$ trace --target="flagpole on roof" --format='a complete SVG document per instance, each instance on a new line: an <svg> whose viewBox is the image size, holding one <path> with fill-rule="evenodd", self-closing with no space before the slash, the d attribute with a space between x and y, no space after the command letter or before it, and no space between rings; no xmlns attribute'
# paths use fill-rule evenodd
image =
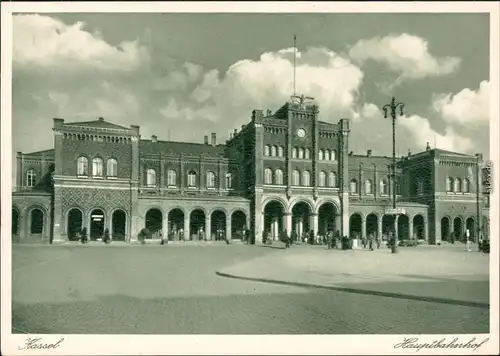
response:
<svg viewBox="0 0 500 356"><path fill-rule="evenodd" d="M293 96L297 95L296 94L296 35L294 35L294 46L293 67Z"/></svg>

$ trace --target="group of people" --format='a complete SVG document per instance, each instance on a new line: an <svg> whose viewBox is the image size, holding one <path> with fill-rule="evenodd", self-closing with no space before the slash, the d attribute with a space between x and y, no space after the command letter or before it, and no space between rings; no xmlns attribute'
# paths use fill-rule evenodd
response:
<svg viewBox="0 0 500 356"><path fill-rule="evenodd" d="M77 241L79 241L83 244L84 244L88 243L89 239L87 232L87 230L84 226L80 232L76 233L76 237ZM108 244L112 241L108 228L106 228L103 233L102 237L102 242L106 244Z"/></svg>
<svg viewBox="0 0 500 356"><path fill-rule="evenodd" d="M294 229L289 235L286 230L282 230L279 236L279 240L285 243L285 248L289 248L291 246L300 242L304 244L319 245L327 245L329 250L337 248L343 250L352 249L352 240L347 236L341 237L340 231L338 229L336 232L330 231L323 235L319 234L315 235L313 231L304 231L300 236ZM271 233L268 229L263 232L263 243L266 244L271 245L273 240Z"/></svg>

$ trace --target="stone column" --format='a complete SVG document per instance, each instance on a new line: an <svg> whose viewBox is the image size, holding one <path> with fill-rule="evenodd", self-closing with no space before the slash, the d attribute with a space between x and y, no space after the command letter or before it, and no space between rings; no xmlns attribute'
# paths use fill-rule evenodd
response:
<svg viewBox="0 0 500 356"><path fill-rule="evenodd" d="M394 221L394 231L395 235L399 240L398 233L398 215L393 215L395 216Z"/></svg>
<svg viewBox="0 0 500 356"><path fill-rule="evenodd" d="M168 240L169 229L169 225L168 212L165 212L164 216L163 217L163 221L162 230L163 238L167 240Z"/></svg>
<svg viewBox="0 0 500 356"><path fill-rule="evenodd" d="M377 235L379 239L382 237L382 230L383 224L382 226L383 215L381 215L377 220Z"/></svg>
<svg viewBox="0 0 500 356"><path fill-rule="evenodd" d="M413 238L413 218L409 216L408 218L409 224L409 237L410 239Z"/></svg>
<svg viewBox="0 0 500 356"><path fill-rule="evenodd" d="M190 240L190 219L189 212L186 212L184 216L184 239L186 240Z"/></svg>
<svg viewBox="0 0 500 356"><path fill-rule="evenodd" d="M231 218L230 214L227 214L226 217L226 236L228 240L232 240L232 231Z"/></svg>
<svg viewBox="0 0 500 356"><path fill-rule="evenodd" d="M366 216L362 216L361 229L361 233L359 237L361 239L366 236Z"/></svg>
<svg viewBox="0 0 500 356"><path fill-rule="evenodd" d="M211 233L212 235L211 228L211 215L207 213L205 216L205 238L207 241L211 240Z"/></svg>
<svg viewBox="0 0 500 356"><path fill-rule="evenodd" d="M311 216L313 231L315 237L317 236L318 232L318 214L316 213L312 213Z"/></svg>
<svg viewBox="0 0 500 356"><path fill-rule="evenodd" d="M255 214L256 214L255 223L255 242L258 243L262 243L264 228L264 213L261 211L256 211Z"/></svg>
<svg viewBox="0 0 500 356"><path fill-rule="evenodd" d="M429 233L428 235L429 229L429 224L428 219L424 218L424 226L423 230L424 234L424 239L426 242L426 244L429 244Z"/></svg>
<svg viewBox="0 0 500 356"><path fill-rule="evenodd" d="M288 234L291 234L292 228L292 214L290 213L285 213L284 216L284 224L283 224Z"/></svg>

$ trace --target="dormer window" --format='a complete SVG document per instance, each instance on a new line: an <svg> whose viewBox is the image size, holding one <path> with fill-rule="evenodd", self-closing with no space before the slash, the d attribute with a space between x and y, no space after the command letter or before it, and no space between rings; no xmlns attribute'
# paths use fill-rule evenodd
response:
<svg viewBox="0 0 500 356"><path fill-rule="evenodd" d="M26 186L29 187L34 187L36 183L36 173L34 169L28 169L26 172Z"/></svg>

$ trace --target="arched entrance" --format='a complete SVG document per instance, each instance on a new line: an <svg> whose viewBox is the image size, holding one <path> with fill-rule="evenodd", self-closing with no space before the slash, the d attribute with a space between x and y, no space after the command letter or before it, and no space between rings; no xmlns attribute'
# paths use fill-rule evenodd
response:
<svg viewBox="0 0 500 356"><path fill-rule="evenodd" d="M398 240L404 240L409 239L410 235L409 226L409 217L406 215L400 215L399 214L397 223L398 225Z"/></svg>
<svg viewBox="0 0 500 356"><path fill-rule="evenodd" d="M145 227L149 230L151 238L158 239L162 237L163 229L163 215L160 209L154 208L148 210L146 214L145 221Z"/></svg>
<svg viewBox="0 0 500 356"><path fill-rule="evenodd" d="M172 241L176 241L180 240L180 236L184 233L184 213L181 209L177 208L170 211L168 215L169 227L169 234L168 239Z"/></svg>
<svg viewBox="0 0 500 356"><path fill-rule="evenodd" d="M91 213L90 231L90 235L89 235L91 240L97 240L98 238L102 238L104 234L105 224L105 218L104 211L100 209L94 209Z"/></svg>
<svg viewBox="0 0 500 356"><path fill-rule="evenodd" d="M83 225L83 214L81 210L76 208L72 208L68 213L67 222L67 234L69 241L71 241L78 240L78 236L81 231L82 231Z"/></svg>
<svg viewBox="0 0 500 356"><path fill-rule="evenodd" d="M456 216L453 222L453 231L454 239L455 241L459 241L462 240L463 236L463 231L462 233L463 227L463 222L461 218Z"/></svg>
<svg viewBox="0 0 500 356"><path fill-rule="evenodd" d="M334 204L329 202L330 203L325 203L320 206L318 210L318 230L319 234L324 236L330 232L336 233L337 228L335 224L336 213L336 209Z"/></svg>
<svg viewBox="0 0 500 356"><path fill-rule="evenodd" d="M19 233L19 213L17 209L16 208L12 208L12 235L18 235Z"/></svg>
<svg viewBox="0 0 500 356"><path fill-rule="evenodd" d="M307 203L303 202L298 202L293 206L292 211L292 231L294 231L300 239L304 233L312 231L311 230L310 218L312 213L310 207ZM289 234L291 232L286 232Z"/></svg>
<svg viewBox="0 0 500 356"><path fill-rule="evenodd" d="M36 208L31 211L30 218L30 234L35 235L39 235L43 234L44 226L44 214L41 209Z"/></svg>
<svg viewBox="0 0 500 356"><path fill-rule="evenodd" d="M219 210L217 210L211 213L211 235L212 235L211 239L216 241L223 240L226 238L226 215L223 211Z"/></svg>
<svg viewBox="0 0 500 356"><path fill-rule="evenodd" d="M196 209L191 212L190 217L190 228L191 240L195 240L204 239L205 233L206 233L205 220L205 212L200 209Z"/></svg>
<svg viewBox="0 0 500 356"><path fill-rule="evenodd" d="M383 236L387 239L395 232L395 215L384 215L382 218L382 232Z"/></svg>
<svg viewBox="0 0 500 356"><path fill-rule="evenodd" d="M126 233L126 214L123 210L119 209L113 212L112 219L112 239L116 241L125 241Z"/></svg>
<svg viewBox="0 0 500 356"><path fill-rule="evenodd" d="M356 239L361 238L362 228L362 218L360 214L356 213L355 213L350 216L349 223L349 229L350 235L351 237Z"/></svg>
<svg viewBox="0 0 500 356"><path fill-rule="evenodd" d="M272 240L279 240L279 234L283 229L283 219L285 210L282 204L277 201L269 201L264 208L264 230L267 235L267 232Z"/></svg>
<svg viewBox="0 0 500 356"><path fill-rule="evenodd" d="M244 237L245 231L248 227L246 225L246 216L244 212L240 211L236 211L232 213L231 222L231 229L232 239L243 239Z"/></svg>
<svg viewBox="0 0 500 356"><path fill-rule="evenodd" d="M376 238L378 234L378 219L377 215L373 214L369 214L366 218L366 235L367 237L372 236L372 238Z"/></svg>
<svg viewBox="0 0 500 356"><path fill-rule="evenodd" d="M450 219L447 217L443 217L441 220L441 240L444 241L450 241Z"/></svg>
<svg viewBox="0 0 500 356"><path fill-rule="evenodd" d="M422 215L415 215L413 219L413 231L414 229L413 235L416 239L420 240L425 239L425 223L424 219Z"/></svg>
<svg viewBox="0 0 500 356"><path fill-rule="evenodd" d="M469 230L469 240L475 242L476 240L475 235L476 237L476 226L474 218L470 217L466 219L466 229Z"/></svg>

